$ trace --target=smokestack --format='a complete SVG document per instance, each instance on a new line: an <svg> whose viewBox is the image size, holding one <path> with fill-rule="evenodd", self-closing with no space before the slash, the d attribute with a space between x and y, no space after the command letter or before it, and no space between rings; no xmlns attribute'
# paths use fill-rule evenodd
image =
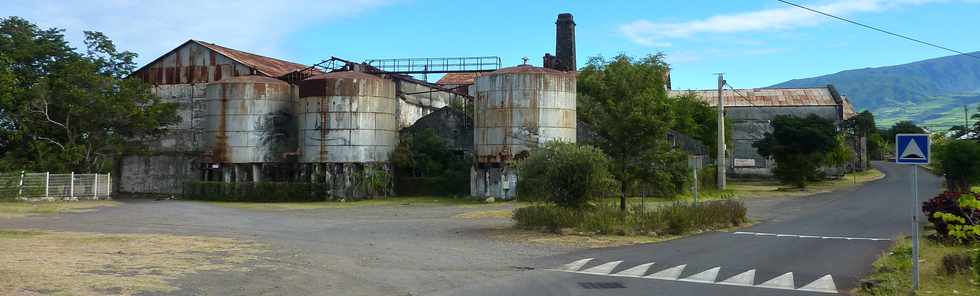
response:
<svg viewBox="0 0 980 296"><path fill-rule="evenodd" d="M571 13L563 13L558 15L558 18L556 23L557 27L556 42L556 54L558 61L557 69L564 71L577 71L575 43L575 23Z"/></svg>

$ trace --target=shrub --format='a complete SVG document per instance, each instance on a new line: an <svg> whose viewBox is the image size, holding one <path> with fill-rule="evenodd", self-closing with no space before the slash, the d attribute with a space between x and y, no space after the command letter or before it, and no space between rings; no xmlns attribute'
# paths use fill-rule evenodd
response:
<svg viewBox="0 0 980 296"><path fill-rule="evenodd" d="M980 143L970 140L957 140L946 143L940 146L936 155L939 161L939 166L946 177L947 185L951 191L960 192L969 192L972 184L977 184L980 180Z"/></svg>
<svg viewBox="0 0 980 296"><path fill-rule="evenodd" d="M953 239L961 241L972 241L980 238L980 210L977 209L980 204L980 194L976 193L962 193L947 191L927 201L923 202L922 211L927 214L928 220L933 224L938 236L948 239Z"/></svg>
<svg viewBox="0 0 980 296"><path fill-rule="evenodd" d="M573 143L555 142L549 142L544 148L532 151L527 158L518 163L518 195L532 200L536 199L551 202L561 207L581 209L592 199L608 192L612 184L610 175L608 171L609 161L605 154L600 150L591 146L580 146Z"/></svg>
<svg viewBox="0 0 980 296"><path fill-rule="evenodd" d="M514 211L513 218L516 222L517 227L523 229L538 230L543 229L548 231L557 233L563 228L569 228L581 224L582 218L582 212L579 210L553 206L551 205L536 205L527 207L519 208Z"/></svg>
<svg viewBox="0 0 980 296"><path fill-rule="evenodd" d="M977 279L980 281L980 250L976 250L975 253L973 260L973 269Z"/></svg>
<svg viewBox="0 0 980 296"><path fill-rule="evenodd" d="M566 208L553 205L535 205L516 210L513 217L518 228L537 230L542 229L557 233L564 228L572 228L578 231L594 234L619 234L678 235L694 231L709 230L740 225L747 221L745 205L736 200L721 200L694 204L678 202L651 210L635 207L625 213L612 206L604 205L578 209Z"/></svg>
<svg viewBox="0 0 980 296"><path fill-rule="evenodd" d="M972 263L972 259L969 255L965 254L945 254L942 259L942 272L947 275L951 275L965 273L969 273Z"/></svg>

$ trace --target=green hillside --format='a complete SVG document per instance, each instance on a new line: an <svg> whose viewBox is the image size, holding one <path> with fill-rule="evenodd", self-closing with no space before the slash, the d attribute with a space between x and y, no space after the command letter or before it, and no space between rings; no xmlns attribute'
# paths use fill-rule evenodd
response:
<svg viewBox="0 0 980 296"><path fill-rule="evenodd" d="M843 94L849 97L858 110L870 110L875 114L879 125L889 125L902 120L910 120L935 129L946 129L953 125L963 124L963 105L969 105L970 114L976 112L976 105L980 103L980 59L962 55L955 55L892 66L849 70L822 76L792 80L777 84L771 87L814 87L832 84ZM971 55L980 56L980 52L976 52Z"/></svg>

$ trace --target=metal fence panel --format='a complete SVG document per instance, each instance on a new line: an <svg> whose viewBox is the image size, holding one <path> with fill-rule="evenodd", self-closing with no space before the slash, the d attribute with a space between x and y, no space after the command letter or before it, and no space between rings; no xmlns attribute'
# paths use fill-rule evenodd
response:
<svg viewBox="0 0 980 296"><path fill-rule="evenodd" d="M0 200L5 199L40 200L47 199L59 199L72 200L85 199L89 200L100 199L109 199L112 193L111 174L77 174L73 173L63 174L15 172L8 173L0 173Z"/></svg>

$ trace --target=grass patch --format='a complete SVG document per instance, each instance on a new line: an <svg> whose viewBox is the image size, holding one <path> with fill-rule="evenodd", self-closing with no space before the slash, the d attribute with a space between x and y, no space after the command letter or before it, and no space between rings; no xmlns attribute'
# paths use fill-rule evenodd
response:
<svg viewBox="0 0 980 296"><path fill-rule="evenodd" d="M484 204L481 200L468 198L433 196L425 196L423 197L392 197L350 201L332 201L310 202L279 202L273 203L251 202L232 202L208 201L207 203L218 206L232 208L254 210L297 210L328 209L362 207L371 206L423 206L446 205L473 205Z"/></svg>
<svg viewBox="0 0 980 296"><path fill-rule="evenodd" d="M975 274L971 272L956 274L948 274L943 271L943 257L952 254L974 254L980 250L980 246L946 245L923 238L920 245L920 288L917 294L928 295L980 295L980 287ZM911 278L912 262L911 258L912 254L911 241L907 238L901 238L873 264L874 272L865 279L880 281L881 285L872 289L857 288L854 295L911 295L912 282Z"/></svg>
<svg viewBox="0 0 980 296"><path fill-rule="evenodd" d="M657 236L635 235L591 235L570 233L568 234L559 234L514 228L498 228L490 231L489 235L492 239L518 243L529 243L571 248L599 248L659 242L674 239L681 236Z"/></svg>
<svg viewBox="0 0 980 296"><path fill-rule="evenodd" d="M104 200L96 200L92 201L61 201L39 202L30 202L8 201L0 202L0 218L13 218L44 214L67 213L73 213L93 211L97 208L118 206L119 202Z"/></svg>
<svg viewBox="0 0 980 296"><path fill-rule="evenodd" d="M850 173L839 179L822 181L809 184L806 189L792 188L775 181L755 181L735 180L728 183L727 189L739 198L793 197L809 196L857 186L872 181L882 179L885 175L881 171L874 169L870 169L862 172Z"/></svg>
<svg viewBox="0 0 980 296"><path fill-rule="evenodd" d="M59 295L131 295L146 292L169 292L177 289L168 283L185 275L205 271L248 271L241 265L257 258L260 245L224 238L145 234L111 234L22 230L0 230L0 278L0 295L35 295L31 293Z"/></svg>
<svg viewBox="0 0 980 296"><path fill-rule="evenodd" d="M553 205L537 205L516 209L513 215L517 228L529 230L544 230L554 233L566 233L570 232L588 235L634 235L663 236L680 235L693 232L738 226L748 221L746 215L747 210L742 202L737 200L721 200L697 203L676 202L672 204L651 209L635 206L624 213L611 205L599 206L581 210L564 208Z"/></svg>
<svg viewBox="0 0 980 296"><path fill-rule="evenodd" d="M513 216L514 209L501 209L499 210L494 210L472 211L459 214L453 216L454 218L463 219L511 219Z"/></svg>

